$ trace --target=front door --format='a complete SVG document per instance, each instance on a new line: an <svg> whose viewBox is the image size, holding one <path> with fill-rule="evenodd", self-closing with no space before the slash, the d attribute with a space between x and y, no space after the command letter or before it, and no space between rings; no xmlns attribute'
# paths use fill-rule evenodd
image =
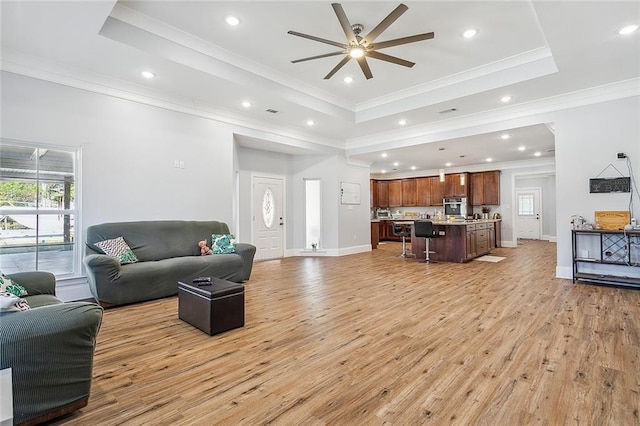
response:
<svg viewBox="0 0 640 426"><path fill-rule="evenodd" d="M522 189L516 190L516 204L517 208L516 217L516 230L517 238L541 240L541 209L540 204L541 192L538 187L533 189Z"/></svg>
<svg viewBox="0 0 640 426"><path fill-rule="evenodd" d="M252 188L252 205L253 213L252 217L253 225L253 243L256 247L256 252L255 259L260 260L284 257L284 242L283 185L283 178L278 178L254 176Z"/></svg>

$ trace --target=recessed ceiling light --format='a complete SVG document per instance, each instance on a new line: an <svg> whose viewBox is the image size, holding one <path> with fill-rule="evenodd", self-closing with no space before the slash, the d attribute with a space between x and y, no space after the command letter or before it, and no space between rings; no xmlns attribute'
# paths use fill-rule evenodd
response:
<svg viewBox="0 0 640 426"><path fill-rule="evenodd" d="M446 168L447 167L449 167L453 164L450 162L449 162L445 163Z"/></svg>
<svg viewBox="0 0 640 426"><path fill-rule="evenodd" d="M491 162L494 160L490 157L488 157L487 159L486 157L486 162Z"/></svg>
<svg viewBox="0 0 640 426"><path fill-rule="evenodd" d="M505 133L506 134L502 134L500 137L501 139L506 140L510 138L510 135Z"/></svg>
<svg viewBox="0 0 640 426"><path fill-rule="evenodd" d="M501 102L506 103L510 102L512 98L512 97L508 95L501 97L500 100Z"/></svg>
<svg viewBox="0 0 640 426"><path fill-rule="evenodd" d="M141 74L144 78L150 79L155 77L155 74L153 72L149 71L142 71Z"/></svg>
<svg viewBox="0 0 640 426"><path fill-rule="evenodd" d="M240 22L240 20L236 17L232 16L228 16L225 20L227 24L233 26L237 26Z"/></svg>
<svg viewBox="0 0 640 426"><path fill-rule="evenodd" d="M384 173L382 174L386 173L386 171L384 168L382 171L381 169L381 173Z"/></svg>
<svg viewBox="0 0 640 426"><path fill-rule="evenodd" d="M415 166L411 166L411 170L415 170L418 168Z"/></svg>
<svg viewBox="0 0 640 426"><path fill-rule="evenodd" d="M309 126L311 126L315 125L315 121L311 120L309 120L305 123Z"/></svg>
<svg viewBox="0 0 640 426"><path fill-rule="evenodd" d="M405 125L407 124L407 120L403 119L399 120L398 124L401 125Z"/></svg>
<svg viewBox="0 0 640 426"><path fill-rule="evenodd" d="M251 102L247 101L243 101L242 104L243 107L248 108L252 106Z"/></svg>
<svg viewBox="0 0 640 426"><path fill-rule="evenodd" d="M525 146L521 146L519 147L518 148L519 151L524 151L526 149Z"/></svg>
<svg viewBox="0 0 640 426"><path fill-rule="evenodd" d="M629 25L620 29L618 32L621 35L627 35L632 33L638 30L639 26L637 25Z"/></svg>
<svg viewBox="0 0 640 426"><path fill-rule="evenodd" d="M394 162L393 165L395 167L399 166L399 162Z"/></svg>
<svg viewBox="0 0 640 426"><path fill-rule="evenodd" d="M541 156L541 152L536 152L535 151L534 156Z"/></svg>
<svg viewBox="0 0 640 426"><path fill-rule="evenodd" d="M382 158L385 158L389 155L387 153L383 153L381 154Z"/></svg>
<svg viewBox="0 0 640 426"><path fill-rule="evenodd" d="M462 33L464 34L462 34L464 38L472 38L477 35L478 31L479 30L473 29L467 29L467 30Z"/></svg>
<svg viewBox="0 0 640 426"><path fill-rule="evenodd" d="M343 81L348 84L352 82L353 82L353 77L349 76L345 76L347 77L344 77Z"/></svg>

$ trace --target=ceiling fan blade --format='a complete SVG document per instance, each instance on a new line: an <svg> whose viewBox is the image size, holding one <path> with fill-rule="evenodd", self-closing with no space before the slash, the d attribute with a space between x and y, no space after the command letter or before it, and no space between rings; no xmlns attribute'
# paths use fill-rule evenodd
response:
<svg viewBox="0 0 640 426"><path fill-rule="evenodd" d="M293 31L288 31L288 34L294 35L300 37L308 39L327 44L342 48L343 49L347 49L348 45L341 43L325 39L310 35Z"/></svg>
<svg viewBox="0 0 640 426"><path fill-rule="evenodd" d="M357 58L357 61L361 68L367 80L372 78L373 76L370 69L365 56L361 56L363 57Z"/></svg>
<svg viewBox="0 0 640 426"><path fill-rule="evenodd" d="M340 52L335 52L309 57L304 58L291 61L293 63L297 63L312 60L317 59L334 56L345 54L346 54L346 51L338 51Z"/></svg>
<svg viewBox="0 0 640 426"><path fill-rule="evenodd" d="M427 33L411 36L386 41L378 43L376 43L369 48L373 49L382 49L394 46L416 42L420 41L434 38L434 32L429 32L431 33Z"/></svg>
<svg viewBox="0 0 640 426"><path fill-rule="evenodd" d="M369 45L385 30L403 14L408 8L405 4L400 4L386 17L373 29L363 38L363 42L365 42Z"/></svg>
<svg viewBox="0 0 640 426"><path fill-rule="evenodd" d="M358 44L357 38L345 13L342 7L339 3L332 3L332 6L346 36L347 40L349 44Z"/></svg>
<svg viewBox="0 0 640 426"><path fill-rule="evenodd" d="M412 68L415 64L415 63L399 58L389 55L375 51L369 51L366 56L376 59L388 62L407 67Z"/></svg>
<svg viewBox="0 0 640 426"><path fill-rule="evenodd" d="M324 78L325 79L329 79L340 69L352 58L348 55L344 55L346 56L328 73Z"/></svg>

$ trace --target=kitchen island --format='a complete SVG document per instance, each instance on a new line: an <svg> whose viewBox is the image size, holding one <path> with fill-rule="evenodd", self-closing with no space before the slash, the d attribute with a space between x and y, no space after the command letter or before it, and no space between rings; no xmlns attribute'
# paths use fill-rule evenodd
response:
<svg viewBox="0 0 640 426"><path fill-rule="evenodd" d="M461 263L489 253L493 249L500 246L500 219L482 219L484 220L452 221L433 221L435 232L439 236L430 240L430 259L434 261L453 262ZM419 259L425 259L425 238L416 237L412 234L411 243L411 252Z"/></svg>

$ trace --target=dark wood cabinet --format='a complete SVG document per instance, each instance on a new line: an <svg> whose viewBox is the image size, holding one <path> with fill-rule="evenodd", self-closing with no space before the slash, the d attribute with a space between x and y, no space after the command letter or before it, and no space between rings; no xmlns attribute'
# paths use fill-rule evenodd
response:
<svg viewBox="0 0 640 426"><path fill-rule="evenodd" d="M445 182L440 182L439 176L429 178L431 183L430 190L431 206L443 206L443 200L445 192Z"/></svg>
<svg viewBox="0 0 640 426"><path fill-rule="evenodd" d="M476 255L476 232L475 225L466 225L466 259L468 260L473 259Z"/></svg>
<svg viewBox="0 0 640 426"><path fill-rule="evenodd" d="M389 200L388 181L377 181L377 195L378 207L384 208L389 207Z"/></svg>
<svg viewBox="0 0 640 426"><path fill-rule="evenodd" d="M469 197L469 184L468 173L456 173L454 174L447 174L445 177L445 190L444 197Z"/></svg>
<svg viewBox="0 0 640 426"><path fill-rule="evenodd" d="M412 206L416 206L416 179L402 179L401 182L402 202L402 206L408 207Z"/></svg>
<svg viewBox="0 0 640 426"><path fill-rule="evenodd" d="M371 248L373 249L377 249L380 238L380 226L379 222L371 222L371 227L370 225L371 233Z"/></svg>
<svg viewBox="0 0 640 426"><path fill-rule="evenodd" d="M388 182L388 207L401 207L403 199L402 196L402 184L401 180L392 180Z"/></svg>
<svg viewBox="0 0 640 426"><path fill-rule="evenodd" d="M427 177L422 178L416 178L416 206L431 206L431 178Z"/></svg>
<svg viewBox="0 0 640 426"><path fill-rule="evenodd" d="M376 180L371 179L370 182L370 206L373 207L379 207L378 190L378 181Z"/></svg>
<svg viewBox="0 0 640 426"><path fill-rule="evenodd" d="M471 202L473 206L488 205L500 205L500 171L496 170L497 171L492 171L473 173L470 175L471 197Z"/></svg>

